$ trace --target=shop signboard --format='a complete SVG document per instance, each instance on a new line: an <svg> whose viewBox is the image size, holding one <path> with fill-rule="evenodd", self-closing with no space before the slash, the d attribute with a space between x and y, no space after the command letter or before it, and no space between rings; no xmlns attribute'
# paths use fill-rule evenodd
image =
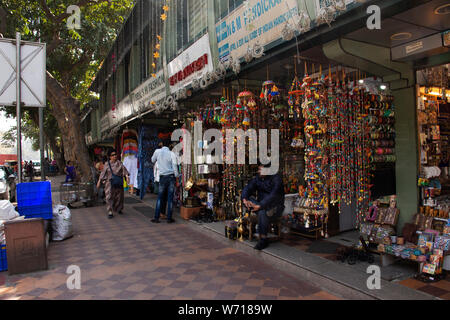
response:
<svg viewBox="0 0 450 320"><path fill-rule="evenodd" d="M164 73L163 71L159 71L154 79L153 77L150 78L142 84L130 94L131 104L130 111L133 113L129 116L136 114L140 112L149 110L152 106L151 101L155 102L155 104L159 104L166 96L166 83Z"/></svg>
<svg viewBox="0 0 450 320"><path fill-rule="evenodd" d="M281 33L287 21L292 21L298 14L298 0L249 0L249 6L242 5L229 15L216 24L216 31L219 50L219 60L226 61L230 55L235 59L240 58L244 56L249 46L259 42L260 45L265 46L281 38Z"/></svg>
<svg viewBox="0 0 450 320"><path fill-rule="evenodd" d="M172 94L187 86L192 83L193 80L200 78L208 72L214 71L214 68L211 57L211 51L209 39L209 35L206 34L175 59L168 64L168 70L170 90Z"/></svg>
<svg viewBox="0 0 450 320"><path fill-rule="evenodd" d="M113 126L119 124L124 121L129 117L131 116L133 112L132 107L132 103L130 97L131 96L128 96L122 100L116 107L114 111L112 111L112 117L110 120L110 125Z"/></svg>
<svg viewBox="0 0 450 320"><path fill-rule="evenodd" d="M109 116L107 112L101 119L100 121L100 125L101 133L105 132L110 127L109 120Z"/></svg>

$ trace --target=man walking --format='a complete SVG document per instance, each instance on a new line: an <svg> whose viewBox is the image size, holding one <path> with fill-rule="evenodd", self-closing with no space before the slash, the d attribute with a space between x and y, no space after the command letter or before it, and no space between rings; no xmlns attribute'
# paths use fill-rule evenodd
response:
<svg viewBox="0 0 450 320"><path fill-rule="evenodd" d="M162 207L163 209L167 203L167 222L172 223L176 221L172 219L173 205L173 201L175 186L178 187L177 179L179 175L178 170L178 164L176 156L168 147L169 143L165 142L163 148L156 150L152 158L153 163L158 163L159 177L159 184L158 197L154 219L152 219L152 223L159 223L159 219Z"/></svg>

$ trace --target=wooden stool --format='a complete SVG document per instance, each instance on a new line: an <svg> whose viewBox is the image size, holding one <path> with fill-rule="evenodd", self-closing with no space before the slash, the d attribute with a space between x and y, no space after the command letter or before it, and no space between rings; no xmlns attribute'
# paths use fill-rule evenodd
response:
<svg viewBox="0 0 450 320"><path fill-rule="evenodd" d="M269 232L268 237L267 237L269 241L278 241L281 237L282 220L281 217L275 216L269 218ZM249 233L249 241L253 241L253 237L254 235L253 231L253 227L256 226L258 220L257 219L257 215L251 215L250 217L244 220L247 224L248 229ZM276 229L276 234L271 234L272 227Z"/></svg>

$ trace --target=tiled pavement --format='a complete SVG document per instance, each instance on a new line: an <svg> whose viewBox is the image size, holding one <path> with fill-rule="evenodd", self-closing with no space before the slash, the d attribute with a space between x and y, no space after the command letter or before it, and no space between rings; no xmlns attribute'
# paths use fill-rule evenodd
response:
<svg viewBox="0 0 450 320"><path fill-rule="evenodd" d="M0 299L48 299L69 300L73 299L114 300L168 300L177 299L212 300L219 299L244 300L265 299L269 300L282 299L296 300L301 299L339 299L305 281L300 280L282 272L248 255L195 231L185 224L179 223L169 225L165 223L155 225L128 205L123 216L118 216L111 220L107 219L103 207L72 210L75 237L62 242L51 242L48 250L49 270L30 274L10 276L6 272L0 273ZM66 283L69 276L66 272L69 265L78 265L81 270L81 290L68 290Z"/></svg>
<svg viewBox="0 0 450 320"><path fill-rule="evenodd" d="M446 279L433 283L425 283L421 281L414 279L409 279L401 281L399 283L410 288L421 291L446 300L450 300L450 280L448 274Z"/></svg>
<svg viewBox="0 0 450 320"><path fill-rule="evenodd" d="M446 279L437 282L431 283L425 283L416 279L412 278L400 281L398 283L405 286L416 290L421 291L436 297L447 300L450 300L450 276L447 275ZM287 245L298 249L306 252L313 242L313 240L289 234L290 235L284 235L281 242ZM314 253L314 255L320 256L329 260L337 261L337 254L328 254Z"/></svg>

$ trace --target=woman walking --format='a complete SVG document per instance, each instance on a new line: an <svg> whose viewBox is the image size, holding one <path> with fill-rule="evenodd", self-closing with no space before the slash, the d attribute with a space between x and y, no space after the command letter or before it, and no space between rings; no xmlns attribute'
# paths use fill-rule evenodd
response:
<svg viewBox="0 0 450 320"><path fill-rule="evenodd" d="M73 166L71 161L67 161L67 164L64 170L64 171L66 174L66 178L65 182L75 182L76 174L76 170L74 166Z"/></svg>
<svg viewBox="0 0 450 320"><path fill-rule="evenodd" d="M123 180L125 175L128 184L129 180L129 173L122 163L122 162L117 159L117 154L114 150L110 154L110 160L105 164L102 172L100 176L97 185L98 190L102 181L104 181L105 185L105 191L108 214L109 219L113 218L115 213L122 214L124 203L124 191Z"/></svg>

